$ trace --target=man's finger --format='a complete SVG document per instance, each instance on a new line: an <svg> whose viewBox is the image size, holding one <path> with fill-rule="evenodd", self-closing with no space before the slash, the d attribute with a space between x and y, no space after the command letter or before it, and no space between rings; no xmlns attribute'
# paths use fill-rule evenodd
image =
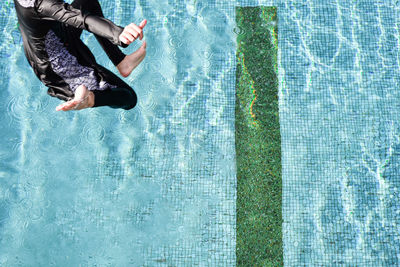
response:
<svg viewBox="0 0 400 267"><path fill-rule="evenodd" d="M128 30L129 28L129 33L133 35L135 38L135 39L139 37L140 33L142 32L141 28L140 28L136 25L132 23L127 26Z"/></svg>
<svg viewBox="0 0 400 267"><path fill-rule="evenodd" d="M136 38L133 34L132 31L127 31L126 33L125 31L124 37L129 40L129 43L133 42Z"/></svg>
<svg viewBox="0 0 400 267"><path fill-rule="evenodd" d="M145 19L139 24L139 28L141 28L143 30L143 29L146 25L147 24L147 20ZM143 38L143 32L142 30L140 37L140 40L144 39Z"/></svg>
<svg viewBox="0 0 400 267"><path fill-rule="evenodd" d="M65 110L67 106L66 104L61 104L63 105L60 105L56 107L56 111L61 111L59 110L65 111Z"/></svg>
<svg viewBox="0 0 400 267"><path fill-rule="evenodd" d="M140 23L139 27L143 29L146 25L147 24L147 20L145 19Z"/></svg>
<svg viewBox="0 0 400 267"><path fill-rule="evenodd" d="M73 106L72 103L71 103L64 105L62 108L62 110L65 110L71 108Z"/></svg>
<svg viewBox="0 0 400 267"><path fill-rule="evenodd" d="M130 24L125 27L119 38L124 44L128 44L128 45L134 41L135 39L139 37L141 41L143 38L143 29L146 25L147 24L147 20L145 18L140 24L139 26L133 23Z"/></svg>
<svg viewBox="0 0 400 267"><path fill-rule="evenodd" d="M55 110L59 111L64 109L68 102L61 104L55 108L57 109Z"/></svg>
<svg viewBox="0 0 400 267"><path fill-rule="evenodd" d="M79 106L79 104L74 104L76 105L71 105L67 106L62 109L64 111L72 110L76 109L77 106Z"/></svg>
<svg viewBox="0 0 400 267"><path fill-rule="evenodd" d="M137 32L140 39L140 41L143 37L143 33L142 28L141 28L135 24L133 23L131 24L130 24L133 29Z"/></svg>
<svg viewBox="0 0 400 267"><path fill-rule="evenodd" d="M69 101L64 103L58 106L56 110L58 111L61 110L65 111L70 109L80 103L76 100L71 100Z"/></svg>
<svg viewBox="0 0 400 267"><path fill-rule="evenodd" d="M130 42L129 43L128 39L126 39L123 35L123 33L122 33L119 38L121 41L122 42L125 44L129 44Z"/></svg>

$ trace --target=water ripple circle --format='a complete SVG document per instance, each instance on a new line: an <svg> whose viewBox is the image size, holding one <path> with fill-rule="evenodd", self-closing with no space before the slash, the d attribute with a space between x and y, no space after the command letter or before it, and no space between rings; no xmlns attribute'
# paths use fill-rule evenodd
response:
<svg viewBox="0 0 400 267"><path fill-rule="evenodd" d="M11 204L18 204L20 203L27 198L28 195L27 188L21 184L17 183L14 183L6 189L5 197L7 202L8 201Z"/></svg>
<svg viewBox="0 0 400 267"><path fill-rule="evenodd" d="M57 116L52 116L49 121L49 123L50 127L54 129L55 128L59 128L61 126L62 122L62 120Z"/></svg>
<svg viewBox="0 0 400 267"><path fill-rule="evenodd" d="M160 71L158 70L162 69L162 65L163 65L161 60L159 59L157 59L152 62L150 70L155 72L156 71Z"/></svg>
<svg viewBox="0 0 400 267"><path fill-rule="evenodd" d="M168 40L168 44L172 47L176 48L180 48L183 44L183 40L182 42L181 38L175 38L171 36L170 36Z"/></svg>
<svg viewBox="0 0 400 267"><path fill-rule="evenodd" d="M212 58L213 56L213 52L212 52L209 50L202 50L200 53L200 55L206 59L208 59L208 60Z"/></svg>
<svg viewBox="0 0 400 267"><path fill-rule="evenodd" d="M85 139L88 143L92 144L96 144L100 142L104 139L105 135L105 129L102 125L98 124L96 125L90 125L92 126L85 125L84 129L83 130Z"/></svg>
<svg viewBox="0 0 400 267"><path fill-rule="evenodd" d="M237 26L233 28L233 32L238 35L242 35L244 32L244 30L242 26Z"/></svg>
<svg viewBox="0 0 400 267"><path fill-rule="evenodd" d="M18 141L13 143L12 147L12 151L10 152L18 152L22 150L21 148L23 147L23 142L22 140L18 140Z"/></svg>
<svg viewBox="0 0 400 267"><path fill-rule="evenodd" d="M145 103L146 110L151 110L152 112L155 108L157 104L155 100L155 98L153 94L149 94L147 98L147 101Z"/></svg>
<svg viewBox="0 0 400 267"><path fill-rule="evenodd" d="M7 113L12 117L19 121L27 121L31 119L34 115L39 114L44 112L50 101L46 98L38 99L31 101L27 98L21 97L23 96L19 96L17 97L12 97L9 101L7 107Z"/></svg>
<svg viewBox="0 0 400 267"><path fill-rule="evenodd" d="M63 136L65 137L60 138L59 142L58 142L62 148L68 151L74 150L76 148L81 144L82 136L80 135L73 135L75 136L69 135Z"/></svg>
<svg viewBox="0 0 400 267"><path fill-rule="evenodd" d="M152 58L157 56L158 57L162 56L163 50L162 52L161 46L153 46L149 49L147 49L146 55L147 53L147 58Z"/></svg>
<svg viewBox="0 0 400 267"><path fill-rule="evenodd" d="M7 109L6 113L10 116L18 121L28 120L27 119L26 114L24 114L23 110L24 110L22 102L21 104L22 97L12 97L9 101L7 105Z"/></svg>
<svg viewBox="0 0 400 267"><path fill-rule="evenodd" d="M36 99L35 101L31 102L30 106L31 108L31 113L42 113L46 111L48 106L49 106L50 102L50 97L46 95L45 97L41 97L40 99Z"/></svg>
<svg viewBox="0 0 400 267"><path fill-rule="evenodd" d="M44 213L44 208L37 205L33 205L33 207L28 210L29 217L31 220L36 221L42 218Z"/></svg>

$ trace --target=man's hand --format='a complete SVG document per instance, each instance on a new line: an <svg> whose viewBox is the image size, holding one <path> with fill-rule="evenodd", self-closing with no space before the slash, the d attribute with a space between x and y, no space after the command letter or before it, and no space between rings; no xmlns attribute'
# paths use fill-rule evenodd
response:
<svg viewBox="0 0 400 267"><path fill-rule="evenodd" d="M88 89L85 85L81 85L75 90L75 94L74 99L71 100L63 103L56 107L57 112L58 111L79 110L92 107L94 106L94 94L93 92L88 90Z"/></svg>
<svg viewBox="0 0 400 267"><path fill-rule="evenodd" d="M147 22L148 21L146 19L142 21L138 27L136 24L132 23L126 26L123 31L120 35L119 38L121 42L128 45L132 43L134 41L139 37L140 40L142 40L143 36L143 29L145 26Z"/></svg>

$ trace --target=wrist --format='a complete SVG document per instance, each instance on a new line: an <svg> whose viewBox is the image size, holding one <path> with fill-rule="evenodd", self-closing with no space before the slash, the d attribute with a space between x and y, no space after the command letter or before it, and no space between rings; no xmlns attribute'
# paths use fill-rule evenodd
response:
<svg viewBox="0 0 400 267"><path fill-rule="evenodd" d="M89 107L93 107L95 103L95 96L93 92L91 91L89 91L88 103Z"/></svg>

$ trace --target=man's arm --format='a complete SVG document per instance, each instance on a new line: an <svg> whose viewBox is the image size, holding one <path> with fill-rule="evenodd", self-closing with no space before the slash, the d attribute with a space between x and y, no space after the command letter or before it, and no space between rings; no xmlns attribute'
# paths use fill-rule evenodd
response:
<svg viewBox="0 0 400 267"><path fill-rule="evenodd" d="M35 6L38 13L40 15L44 18L50 18L77 28L84 29L102 37L106 38L116 45L127 47L127 45L122 42L119 37L124 30L124 28L118 26L109 20L102 17L97 16L84 13L79 9L75 8L61 0L37 0Z"/></svg>

